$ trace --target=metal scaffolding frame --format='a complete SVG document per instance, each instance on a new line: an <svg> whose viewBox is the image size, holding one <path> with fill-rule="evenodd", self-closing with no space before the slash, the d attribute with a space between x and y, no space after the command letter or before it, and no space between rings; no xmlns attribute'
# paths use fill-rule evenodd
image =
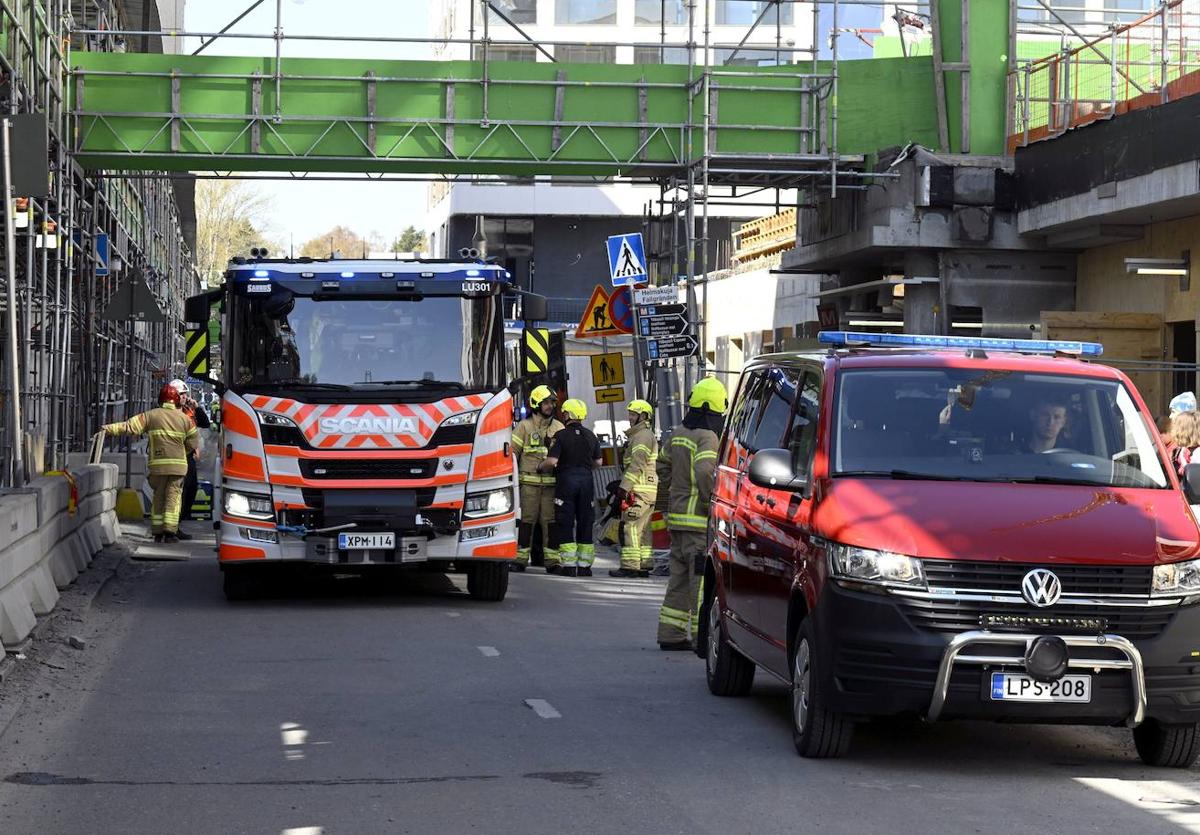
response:
<svg viewBox="0 0 1200 835"><path fill-rule="evenodd" d="M121 51L130 46L118 33L124 23L119 0L0 0L0 105L5 115L45 114L48 149L49 196L42 199L13 194L0 201L0 219L16 233L3 261L16 267L0 269L4 295L16 302L0 321L4 345L16 344L0 371L0 394L8 404L0 433L0 485L20 484L32 473L65 467L68 450L80 450L102 423L120 419L152 402L153 373L169 378L173 360L181 354L181 300L199 284L185 240L172 181L130 173L108 172L103 177L83 170L69 155L73 125L66 106L66 81L70 50ZM145 280L166 310L167 322L156 324L105 321L100 315L111 300L119 278L130 279L135 273ZM108 276L98 275L97 239L108 235L112 254ZM94 32L88 36L72 34L77 30Z"/></svg>

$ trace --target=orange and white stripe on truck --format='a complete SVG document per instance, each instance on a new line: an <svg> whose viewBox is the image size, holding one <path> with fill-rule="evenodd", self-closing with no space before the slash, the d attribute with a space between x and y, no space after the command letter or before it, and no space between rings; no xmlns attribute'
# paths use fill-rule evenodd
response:
<svg viewBox="0 0 1200 835"><path fill-rule="evenodd" d="M477 429L471 466L471 478L475 480L511 476L514 468L514 459L511 446L513 419L513 403L511 393L505 389L492 397L482 409L476 424Z"/></svg>

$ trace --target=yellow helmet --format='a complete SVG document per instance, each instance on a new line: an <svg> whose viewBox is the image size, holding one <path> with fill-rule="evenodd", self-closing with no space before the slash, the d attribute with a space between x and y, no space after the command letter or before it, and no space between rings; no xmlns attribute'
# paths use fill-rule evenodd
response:
<svg viewBox="0 0 1200 835"><path fill-rule="evenodd" d="M688 405L692 408L700 408L707 406L713 413L724 414L728 409L728 394L723 384L714 377L706 377L695 384L688 398Z"/></svg>
<svg viewBox="0 0 1200 835"><path fill-rule="evenodd" d="M558 400L556 395L547 385L539 385L532 390L529 400L531 406L536 409L547 399Z"/></svg>
<svg viewBox="0 0 1200 835"><path fill-rule="evenodd" d="M627 407L627 411L637 414L643 414L650 418L653 414L653 408L650 403L642 399L635 399L630 401Z"/></svg>
<svg viewBox="0 0 1200 835"><path fill-rule="evenodd" d="M584 420L587 415L587 407L582 401L572 398L563 402L561 409L564 414L571 419Z"/></svg>

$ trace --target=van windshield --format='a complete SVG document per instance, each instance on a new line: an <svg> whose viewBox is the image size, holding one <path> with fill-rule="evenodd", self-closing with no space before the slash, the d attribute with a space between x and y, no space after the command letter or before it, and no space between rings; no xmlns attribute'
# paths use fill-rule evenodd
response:
<svg viewBox="0 0 1200 835"><path fill-rule="evenodd" d="M952 480L1062 483L1167 489L1169 483L1150 428L1125 386L1117 382L1076 376L1037 374L998 370L896 368L845 370L839 377L831 472L835 475Z"/></svg>

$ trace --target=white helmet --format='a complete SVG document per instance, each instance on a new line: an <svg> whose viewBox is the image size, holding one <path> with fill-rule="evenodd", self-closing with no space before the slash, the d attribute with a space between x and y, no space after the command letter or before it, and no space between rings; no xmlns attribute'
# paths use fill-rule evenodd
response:
<svg viewBox="0 0 1200 835"><path fill-rule="evenodd" d="M180 379L175 379L170 381L169 385L176 389L177 392L182 395L190 393L188 387L184 380Z"/></svg>

